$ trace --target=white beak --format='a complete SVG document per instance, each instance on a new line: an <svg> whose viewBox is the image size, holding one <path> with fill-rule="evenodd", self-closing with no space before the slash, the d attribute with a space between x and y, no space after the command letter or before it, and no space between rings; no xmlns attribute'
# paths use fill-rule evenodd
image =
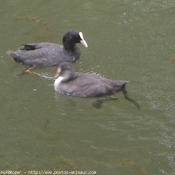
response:
<svg viewBox="0 0 175 175"><path fill-rule="evenodd" d="M80 42L83 46L88 47L88 45L86 41L84 39L82 32L79 32L80 38L81 38Z"/></svg>

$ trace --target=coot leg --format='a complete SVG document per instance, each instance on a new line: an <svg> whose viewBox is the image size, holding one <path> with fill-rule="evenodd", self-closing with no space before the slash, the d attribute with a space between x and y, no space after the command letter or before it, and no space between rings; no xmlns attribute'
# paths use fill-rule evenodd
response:
<svg viewBox="0 0 175 175"><path fill-rule="evenodd" d="M124 88L122 91L125 97L125 99L129 101L134 104L137 108L138 109L140 110L140 105L133 99L129 97L126 90Z"/></svg>
<svg viewBox="0 0 175 175"><path fill-rule="evenodd" d="M102 107L102 104L106 101L117 100L118 99L116 96L116 98L108 96L100 99L97 99L96 101L92 103L93 106L98 109Z"/></svg>
<svg viewBox="0 0 175 175"><path fill-rule="evenodd" d="M32 66L27 67L24 71L21 72L23 73L18 74L18 76L23 75L27 73L30 73L30 69L31 70L35 67Z"/></svg>

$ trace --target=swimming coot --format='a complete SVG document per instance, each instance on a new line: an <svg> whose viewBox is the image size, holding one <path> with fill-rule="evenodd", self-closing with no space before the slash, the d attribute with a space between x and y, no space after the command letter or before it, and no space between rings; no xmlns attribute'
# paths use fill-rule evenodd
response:
<svg viewBox="0 0 175 175"><path fill-rule="evenodd" d="M128 81L124 81L110 80L103 77L95 74L85 73L75 73L73 66L73 65L67 62L63 62L62 64L61 62L58 68L55 77L56 79L54 83L54 87L57 92L64 94L68 94L73 96L86 97L95 97L111 95L115 93L116 92L121 91L126 88L125 87L126 83L128 83Z"/></svg>
<svg viewBox="0 0 175 175"><path fill-rule="evenodd" d="M80 56L80 50L76 45L76 43L80 43L86 47L89 47L84 39L82 32L72 31L68 31L63 37L63 45L60 45L52 43L45 42L41 43L25 44L18 49L17 51L7 51L7 54L12 56L16 62L22 63L30 66L31 67L39 66L42 67L56 66L60 63L64 61L70 62L72 63L78 60Z"/></svg>
<svg viewBox="0 0 175 175"><path fill-rule="evenodd" d="M101 97L113 95L116 92L122 91L126 99L135 104L137 108L140 108L138 103L133 100L132 98L128 97L127 91L126 91L125 87L128 82L129 81L123 81L113 80L107 79L101 76L93 74L87 73L75 73L74 69L72 64L68 62L61 62L59 66L56 73L55 78L54 87L56 91L62 94L65 94L73 96L84 97ZM100 103L103 101L99 101Z"/></svg>

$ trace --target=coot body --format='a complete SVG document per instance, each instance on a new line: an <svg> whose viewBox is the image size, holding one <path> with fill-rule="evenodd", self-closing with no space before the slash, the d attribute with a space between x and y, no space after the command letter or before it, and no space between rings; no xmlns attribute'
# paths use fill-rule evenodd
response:
<svg viewBox="0 0 175 175"><path fill-rule="evenodd" d="M65 61L73 63L73 62L77 61L80 57L80 50L76 44L76 43L80 43L84 45L85 47L89 47L88 46L85 40L84 40L82 32L72 31L68 31L63 37L63 45L60 45L53 43L46 42L40 43L26 44L22 46L16 51L7 51L7 54L12 56L16 62L22 63L31 67L39 66L43 67L56 66L60 64L61 62Z"/></svg>
<svg viewBox="0 0 175 175"><path fill-rule="evenodd" d="M123 81L113 80L107 79L101 76L95 74L85 73L75 73L73 66L73 65L67 62L64 62L59 65L59 67L55 76L56 79L54 83L54 87L56 91L62 94L64 94L81 97L95 97L108 96L120 91L125 91L125 86L128 81Z"/></svg>

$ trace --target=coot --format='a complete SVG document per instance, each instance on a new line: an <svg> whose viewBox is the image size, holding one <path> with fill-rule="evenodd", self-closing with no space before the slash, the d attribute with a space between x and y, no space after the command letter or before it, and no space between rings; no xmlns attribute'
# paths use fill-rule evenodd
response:
<svg viewBox="0 0 175 175"><path fill-rule="evenodd" d="M125 86L128 81L124 81L110 80L103 77L95 74L85 73L75 73L73 66L73 65L67 62L63 62L62 64L61 62L58 68L55 77L56 79L54 83L54 87L56 91L62 94L68 94L73 96L86 97L94 97L105 96L114 94L114 93L122 90L125 89Z"/></svg>
<svg viewBox="0 0 175 175"><path fill-rule="evenodd" d="M125 87L128 82L128 81L111 80L95 74L85 73L75 73L75 71L72 64L68 62L61 62L59 66L56 73L55 78L54 87L56 91L62 94L65 94L73 96L84 97L99 97L110 96L114 94L116 92L122 91L126 99L135 104L137 108L140 108L139 104L132 99L133 98L128 97L127 91L126 91ZM101 103L104 101L97 101ZM109 98L106 99L109 100Z"/></svg>
<svg viewBox="0 0 175 175"><path fill-rule="evenodd" d="M70 62L72 63L78 60L80 56L80 50L76 45L76 43L80 43L86 47L88 47L88 45L84 39L82 32L72 31L68 31L63 37L63 45L57 45L59 44L45 42L41 43L25 44L22 46L16 51L7 51L7 54L12 56L16 62L22 63L31 67L39 66L42 67L56 66L60 63L64 61Z"/></svg>

